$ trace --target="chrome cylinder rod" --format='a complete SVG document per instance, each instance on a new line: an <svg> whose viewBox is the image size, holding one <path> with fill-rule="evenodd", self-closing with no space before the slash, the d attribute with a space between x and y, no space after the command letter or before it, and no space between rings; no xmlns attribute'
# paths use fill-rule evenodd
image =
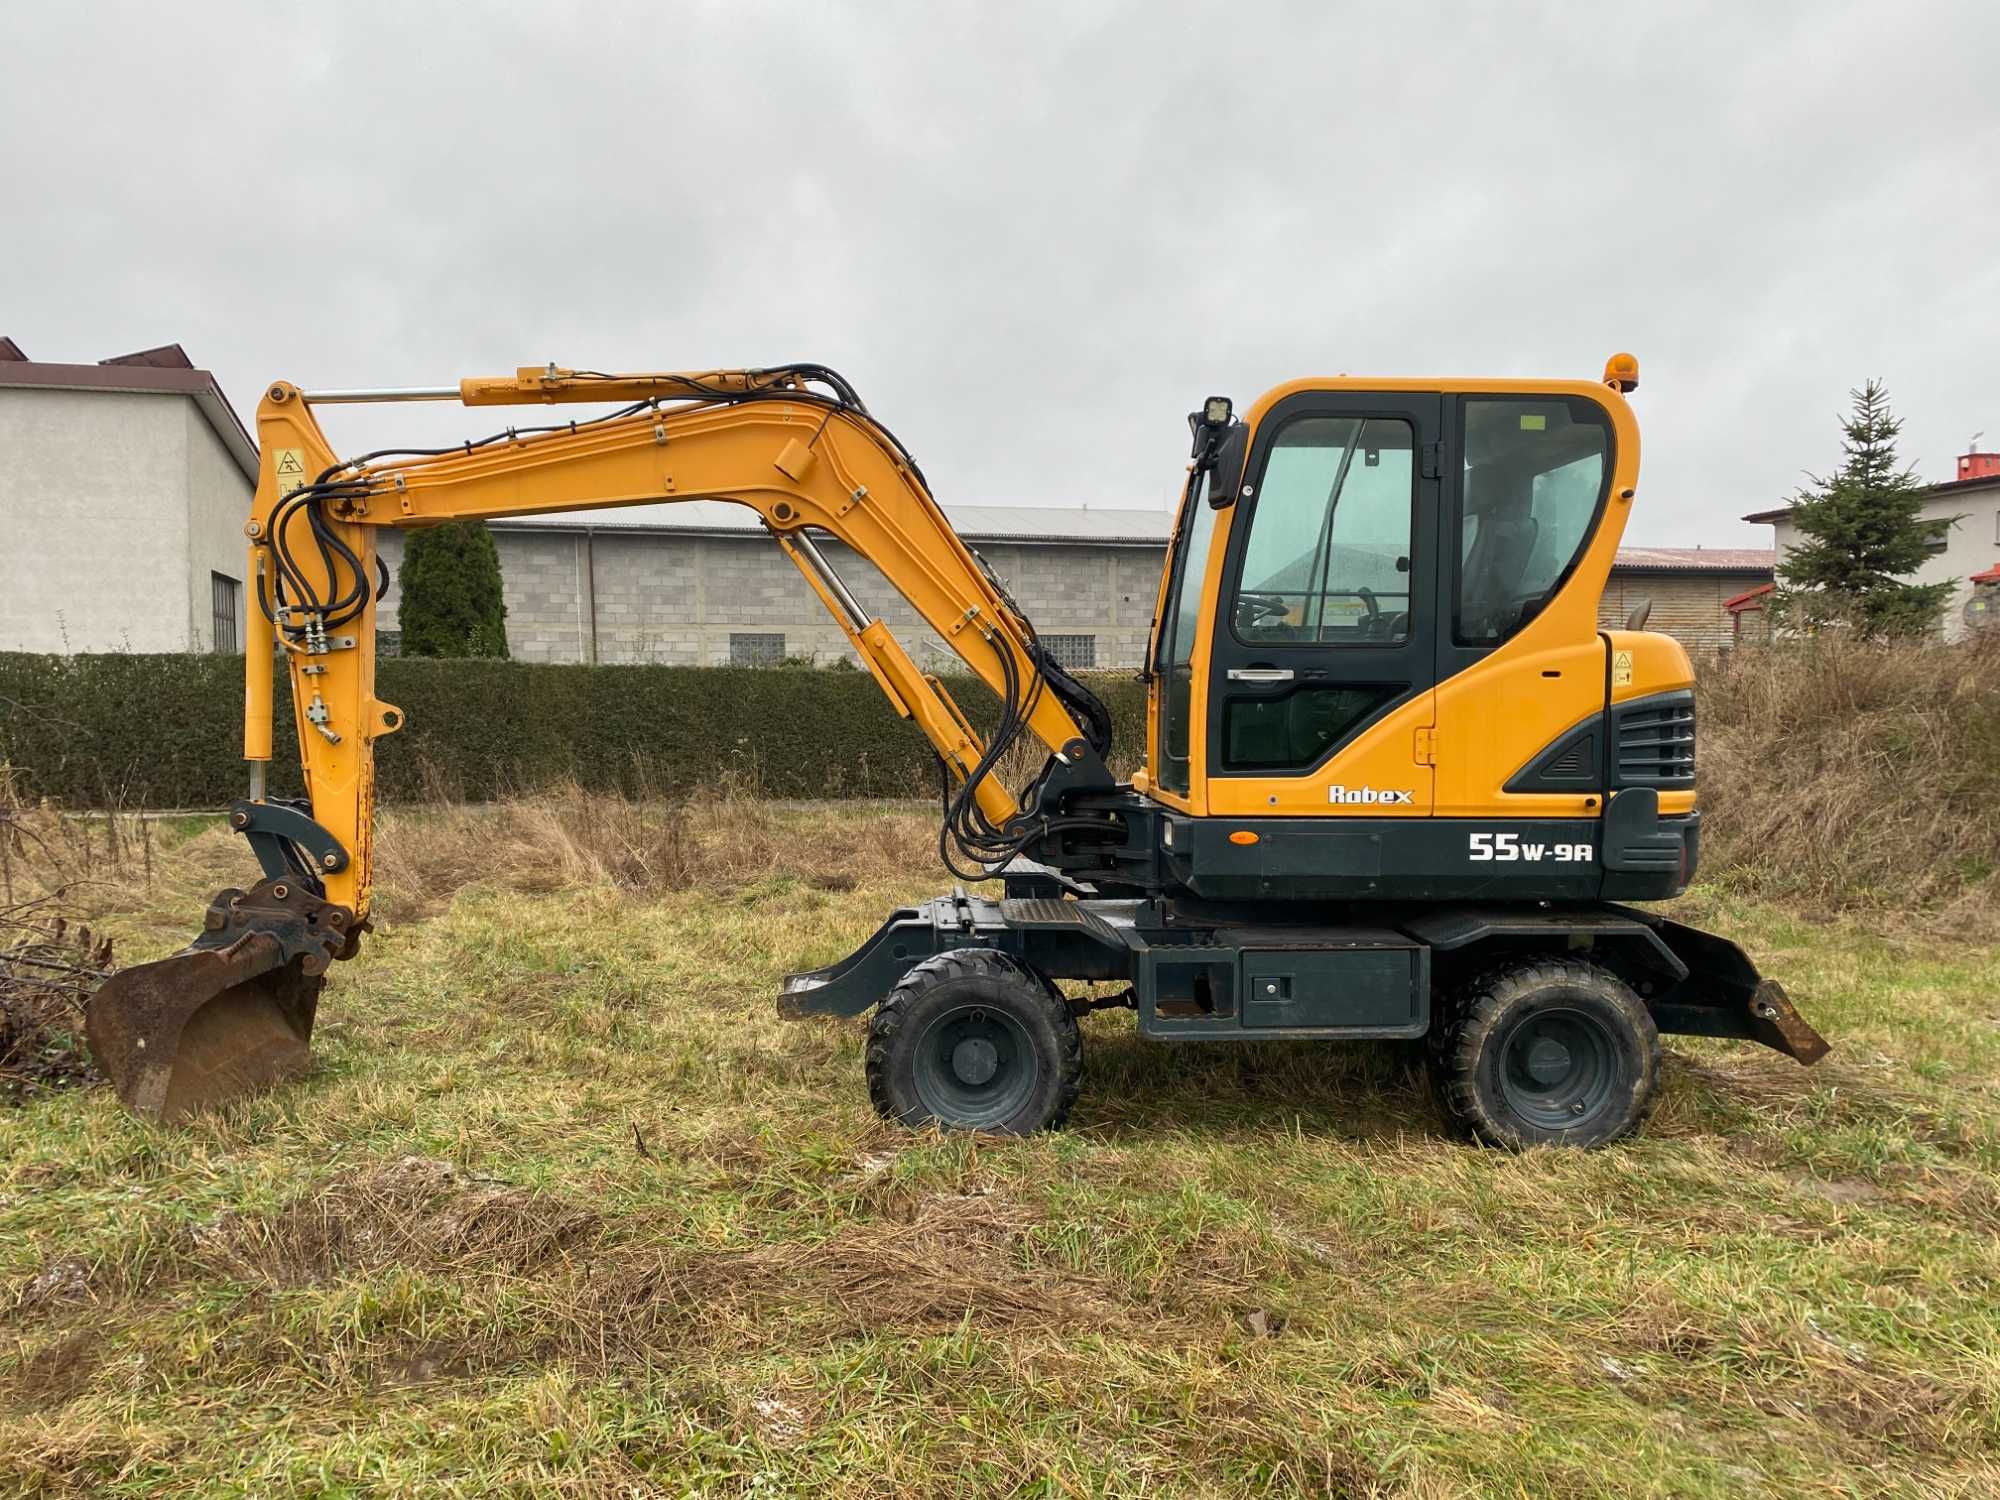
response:
<svg viewBox="0 0 2000 1500"><path fill-rule="evenodd" d="M385 402L434 401L459 401L462 395L460 386L366 389L340 389L304 392L303 397L310 404L351 404Z"/></svg>
<svg viewBox="0 0 2000 1500"><path fill-rule="evenodd" d="M812 565L820 580L842 607L853 630L859 632L867 629L872 622L869 616L807 533L799 531L788 534L787 539Z"/></svg>

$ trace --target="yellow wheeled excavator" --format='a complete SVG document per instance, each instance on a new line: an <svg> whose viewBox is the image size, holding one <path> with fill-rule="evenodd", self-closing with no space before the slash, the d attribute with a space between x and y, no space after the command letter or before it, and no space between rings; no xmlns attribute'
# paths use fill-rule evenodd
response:
<svg viewBox="0 0 2000 1500"><path fill-rule="evenodd" d="M1152 631L1144 766L1122 783L1109 771L1111 717L1089 689L1057 666L1006 587L954 531L909 452L832 369L808 364L685 373L608 374L550 366L438 388L312 392L273 383L258 408L261 474L245 530L254 596L245 651L248 795L229 809L265 878L218 894L187 951L119 974L91 1002L86 1025L96 1056L131 1109L162 1121L302 1070L324 973L359 951L370 919L374 744L404 722L375 692L379 528L701 498L748 505L835 619L897 713L913 720L937 755L944 788L940 851L962 880L991 883L899 911L842 963L787 978L777 1002L786 1015L871 1016L865 1070L874 1105L896 1121L1019 1134L1062 1122L1082 1081L1081 1012L1129 1006L1143 1035L1164 1041L1421 1038L1446 1121L1493 1145L1602 1144L1637 1130L1655 1097L1661 1031L1756 1040L1810 1064L1827 1046L1732 942L1626 904L1678 895L1696 869L1695 714L1689 658L1668 636L1597 628L1597 603L1637 493L1636 360L1616 355L1598 381L1306 379L1272 389L1240 417L1223 397L1189 415L1193 447ZM516 427L452 447L337 456L315 420L316 406L445 399L471 406L624 402L609 415ZM845 586L818 543L826 535L866 557L999 700L986 735ZM273 650L286 659L307 795L269 797ZM1032 739L1047 758L1019 792L994 774L1009 749ZM1055 981L1091 981L1091 998L1070 998Z"/></svg>

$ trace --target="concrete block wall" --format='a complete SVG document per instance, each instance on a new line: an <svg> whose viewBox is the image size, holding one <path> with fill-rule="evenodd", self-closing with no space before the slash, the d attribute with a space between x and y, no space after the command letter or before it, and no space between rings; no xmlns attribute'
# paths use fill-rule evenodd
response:
<svg viewBox="0 0 2000 1500"><path fill-rule="evenodd" d="M727 664L732 633L782 633L789 656L852 657L844 637L786 556L762 533L728 536L498 526L493 530L502 567L510 653L524 661L567 662L591 660L593 617L596 659L603 663ZM978 548L1044 634L1092 634L1099 668L1137 667L1144 654L1165 549L1157 546L1003 543ZM821 550L870 614L887 622L921 665L944 665L958 660L873 566L838 543L823 539ZM401 562L404 534L388 530L377 543L393 577ZM384 629L393 629L400 596L393 583L379 615Z"/></svg>

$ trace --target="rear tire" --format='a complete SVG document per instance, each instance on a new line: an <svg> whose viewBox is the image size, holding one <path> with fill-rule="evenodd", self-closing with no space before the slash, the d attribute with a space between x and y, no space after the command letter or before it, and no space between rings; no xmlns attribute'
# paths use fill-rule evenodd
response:
<svg viewBox="0 0 2000 1500"><path fill-rule="evenodd" d="M1595 1148L1636 1134L1654 1106L1661 1069L1661 1046L1656 1025L1640 998L1617 976L1590 963L1572 959L1524 958L1485 971L1444 999L1430 1033L1427 1061L1434 1093L1444 1117L1457 1132L1491 1146L1517 1150L1540 1143Z"/></svg>
<svg viewBox="0 0 2000 1500"><path fill-rule="evenodd" d="M1023 1136L1064 1122L1081 1088L1082 1038L1066 1001L1057 997L1038 973L1011 956L994 949L966 948L935 955L910 969L872 1016L865 1057L870 1098L881 1115L904 1124Z"/></svg>

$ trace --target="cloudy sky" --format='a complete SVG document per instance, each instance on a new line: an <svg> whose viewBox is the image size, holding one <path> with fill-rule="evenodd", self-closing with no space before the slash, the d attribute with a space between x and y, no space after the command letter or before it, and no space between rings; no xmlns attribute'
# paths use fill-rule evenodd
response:
<svg viewBox="0 0 2000 1500"><path fill-rule="evenodd" d="M1769 535L1736 520L1837 459L1834 419L1850 386L1881 375L1906 419L1905 454L1938 480L1977 429L2000 443L2000 8L1988 3L1540 5L764 4L132 4L9 0L0 24L0 327L37 359L83 361L172 340L215 371L246 416L269 377L315 386L429 384L546 360L604 369L687 368L813 358L843 370L915 451L945 502L1165 506L1177 487L1190 405L1318 372L1596 376L1614 349L1639 354L1645 465L1630 541L1755 546ZM329 417L336 441L360 444L489 430L494 414L399 407Z"/></svg>

